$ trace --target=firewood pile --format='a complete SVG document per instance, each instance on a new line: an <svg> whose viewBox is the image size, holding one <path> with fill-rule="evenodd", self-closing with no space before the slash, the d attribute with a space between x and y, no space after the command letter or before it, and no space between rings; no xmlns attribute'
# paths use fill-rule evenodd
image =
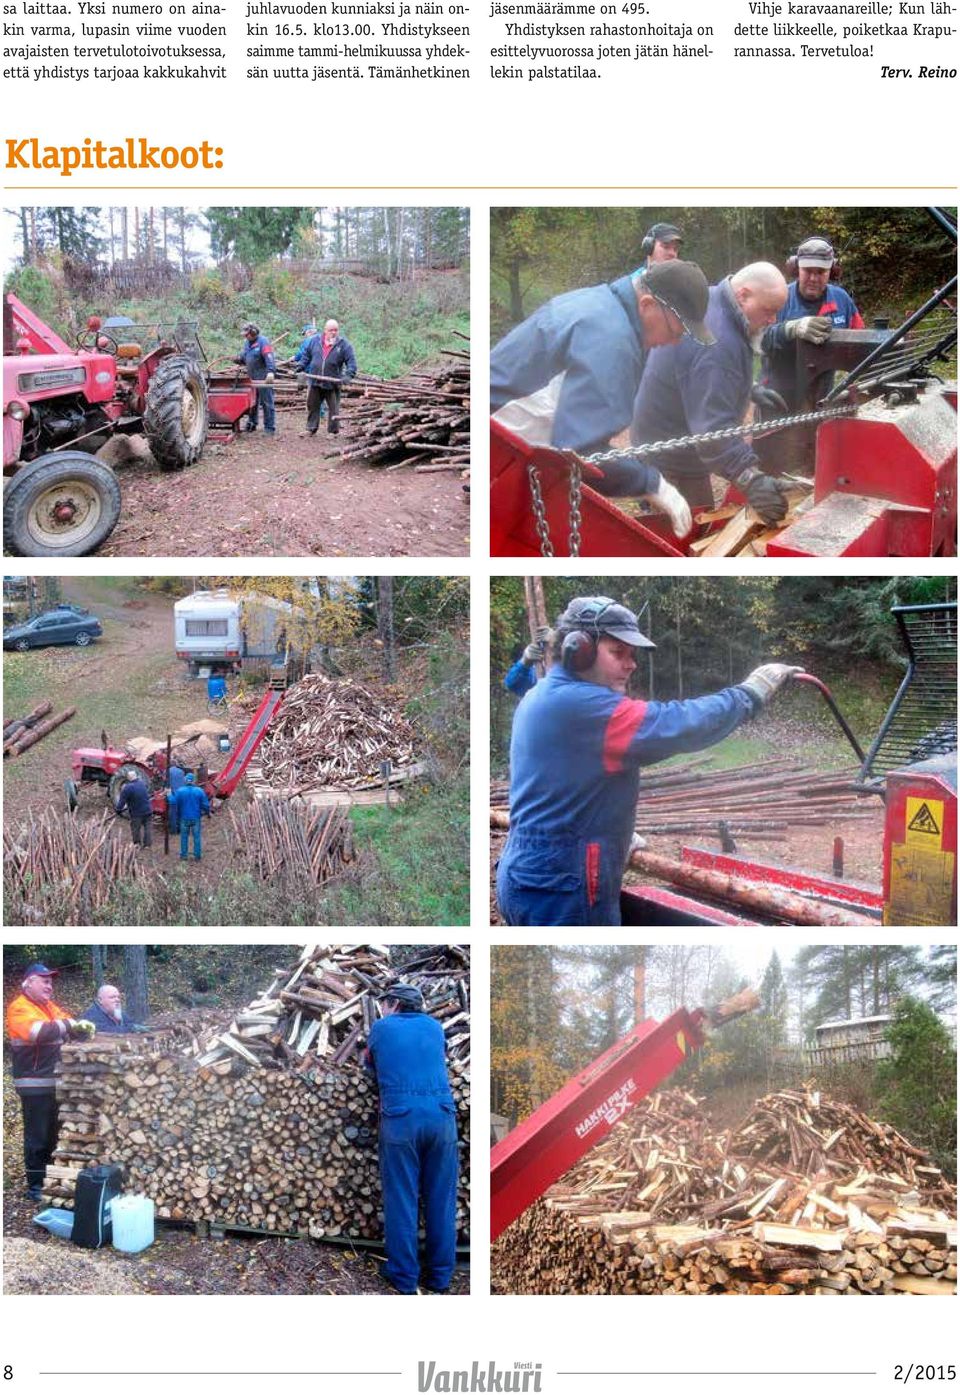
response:
<svg viewBox="0 0 960 1395"><path fill-rule="evenodd" d="M342 460L357 459L390 468L413 464L420 473L466 469L470 462L470 372L469 355L447 352L452 361L434 372L417 372L395 380L381 381L365 379L350 390L348 417L356 444L342 452Z"/></svg>
<svg viewBox="0 0 960 1395"><path fill-rule="evenodd" d="M261 780L273 788L304 790L322 788L357 789L381 783L380 762L390 760L396 772L414 764L415 732L396 702L350 679L332 679L320 674L309 674L290 688L259 750L257 765L250 768L251 781Z"/></svg>
<svg viewBox="0 0 960 1395"><path fill-rule="evenodd" d="M292 805L286 799L266 798L255 801L238 815L232 808L228 809L232 833L232 845L247 867L252 868L260 879L273 881L283 875L321 887L341 875L356 860L350 818L342 806L320 811Z"/></svg>
<svg viewBox="0 0 960 1395"><path fill-rule="evenodd" d="M270 985L244 1009L192 1035L172 1028L162 1033L159 1049L149 1036L107 1036L64 1046L58 1088L61 1137L45 1178L44 1195L51 1204L71 1206L79 1169L100 1161L123 1165L126 1189L152 1196L160 1218L323 1238L379 1239L382 1233L377 1147L377 1099L375 1082L360 1064L367 1033L380 1012L376 1001L385 988L400 980L420 985L428 1011L444 1024L460 1135L459 1235L465 1242L469 1228L469 950L458 946L434 946L395 968L384 946L306 946L298 962L277 970Z"/></svg>
<svg viewBox="0 0 960 1395"><path fill-rule="evenodd" d="M111 898L120 880L128 884L143 879L144 871L126 829L107 813L100 820L79 821L72 814L49 811L16 825L5 825L3 835L5 919L12 925L89 924L95 912Z"/></svg>
<svg viewBox="0 0 960 1395"><path fill-rule="evenodd" d="M927 1156L891 1127L811 1090L786 1090L764 1097L735 1131L716 1131L702 1111L702 1101L681 1090L667 1090L649 1097L500 1237L493 1248L491 1274L496 1291L516 1293L953 1293L956 1286L956 1190Z"/></svg>

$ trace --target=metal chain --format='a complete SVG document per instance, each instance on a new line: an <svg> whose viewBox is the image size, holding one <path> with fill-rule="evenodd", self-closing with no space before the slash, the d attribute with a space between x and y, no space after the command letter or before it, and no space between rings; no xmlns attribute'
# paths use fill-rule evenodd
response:
<svg viewBox="0 0 960 1395"><path fill-rule="evenodd" d="M538 470L532 459L528 464L527 470L530 486L537 533L539 538L541 555L545 557L551 557L555 555L553 546L550 539Z"/></svg>
<svg viewBox="0 0 960 1395"><path fill-rule="evenodd" d="M580 556L581 536L580 532L581 524L582 472L579 460L573 459L571 463L569 491L570 511L569 556L575 558Z"/></svg>
<svg viewBox="0 0 960 1395"><path fill-rule="evenodd" d="M764 435L790 427L852 414L858 409L858 403L851 403L840 407L775 418L768 421L731 427L658 442L611 450L582 457L590 463L596 464L615 459L622 459L675 450L697 445L750 435L757 436Z"/></svg>

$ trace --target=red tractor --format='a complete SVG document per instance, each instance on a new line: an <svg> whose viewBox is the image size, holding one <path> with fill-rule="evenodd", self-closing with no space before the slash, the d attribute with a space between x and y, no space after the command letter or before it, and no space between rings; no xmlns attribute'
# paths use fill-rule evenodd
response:
<svg viewBox="0 0 960 1395"><path fill-rule="evenodd" d="M80 786L93 783L103 787L109 803L115 809L124 785L130 776L141 776L150 790L154 815L166 816L167 756L163 749L142 760L135 759L122 749L109 748L104 737L102 747L73 749L71 760L72 777L64 782L68 808L72 811L78 807ZM286 666L278 666L271 672L270 685L223 768L215 772L201 771L197 781L211 799L226 799L236 790L283 700L287 684Z"/></svg>
<svg viewBox="0 0 960 1395"><path fill-rule="evenodd" d="M79 556L95 551L109 536L120 516L120 488L113 470L93 455L114 432L146 435L153 457L164 470L195 464L203 451L210 425L231 430L255 402L255 388L222 379L211 379L201 364L202 352L194 326L188 323L144 329L127 322L91 317L73 349L10 292L3 304L4 368L4 475L9 476L4 495L4 544L6 553L25 556Z"/></svg>

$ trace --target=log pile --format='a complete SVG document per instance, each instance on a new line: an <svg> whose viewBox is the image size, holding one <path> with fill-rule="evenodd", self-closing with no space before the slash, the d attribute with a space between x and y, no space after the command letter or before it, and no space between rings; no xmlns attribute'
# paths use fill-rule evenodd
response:
<svg viewBox="0 0 960 1395"><path fill-rule="evenodd" d="M4 724L3 739L3 759L18 755L30 748L75 715L77 709L72 707L53 717L48 717L53 705L48 701L40 704L26 717L12 720Z"/></svg>
<svg viewBox="0 0 960 1395"><path fill-rule="evenodd" d="M390 760L396 772L414 764L415 732L397 704L354 681L310 673L291 687L261 746L256 767L250 766L250 778L278 789L302 791L319 788L358 789L381 783L380 762Z"/></svg>
<svg viewBox="0 0 960 1395"><path fill-rule="evenodd" d="M469 355L450 353L451 362L435 372L418 372L392 381L361 380L351 392L349 402L349 421L357 443L341 453L344 460L355 459L390 468L411 464L420 472L467 469L470 462L470 372Z"/></svg>
<svg viewBox="0 0 960 1395"><path fill-rule="evenodd" d="M254 801L238 815L231 806L228 810L232 831L232 845L247 867L253 868L259 879L273 881L283 876L320 887L342 875L355 859L350 817L342 807L318 811L277 798L266 798Z"/></svg>
<svg viewBox="0 0 960 1395"><path fill-rule="evenodd" d="M956 1286L956 1192L928 1156L891 1128L811 1090L778 1092L761 1099L737 1130L713 1130L698 1099L679 1089L653 1094L503 1234L493 1247L491 1272L495 1291L531 1293L916 1293L953 1293Z"/></svg>
<svg viewBox="0 0 960 1395"><path fill-rule="evenodd" d="M431 947L396 970L383 946L306 946L298 962L277 970L270 986L242 1010L194 1035L173 1028L155 1042L149 1037L104 1037L64 1046L58 1089L61 1125L58 1147L45 1177L44 1196L51 1204L71 1206L78 1170L96 1162L117 1162L125 1168L125 1188L152 1196L161 1218L323 1238L378 1239L383 1232L378 1169L376 1086L359 1062L367 1032L378 1014L377 995L397 979L420 984L429 1010L443 1022L449 1043L451 1085L457 1103L461 1164L457 1230L465 1242L469 1231L469 952L459 946Z"/></svg>
<svg viewBox="0 0 960 1395"><path fill-rule="evenodd" d="M3 836L5 920L20 925L90 924L96 911L109 901L119 880L129 883L142 879L145 873L126 829L107 813L100 820L80 821L70 814L48 811L19 825L5 825Z"/></svg>

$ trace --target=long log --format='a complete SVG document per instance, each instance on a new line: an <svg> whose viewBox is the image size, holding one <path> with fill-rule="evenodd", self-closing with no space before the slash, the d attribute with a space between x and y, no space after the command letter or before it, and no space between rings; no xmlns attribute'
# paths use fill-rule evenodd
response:
<svg viewBox="0 0 960 1395"><path fill-rule="evenodd" d="M4 749L4 757L11 755L18 755L30 748L58 727L74 716L77 708L70 708L59 715L41 723L28 731L15 742L9 750Z"/></svg>
<svg viewBox="0 0 960 1395"><path fill-rule="evenodd" d="M807 900L780 888L759 885L744 878L698 867L650 851L636 851L630 855L629 864L634 870L698 891L711 897L784 920L791 924L837 926L858 925L876 927L877 921L847 909L835 909Z"/></svg>

